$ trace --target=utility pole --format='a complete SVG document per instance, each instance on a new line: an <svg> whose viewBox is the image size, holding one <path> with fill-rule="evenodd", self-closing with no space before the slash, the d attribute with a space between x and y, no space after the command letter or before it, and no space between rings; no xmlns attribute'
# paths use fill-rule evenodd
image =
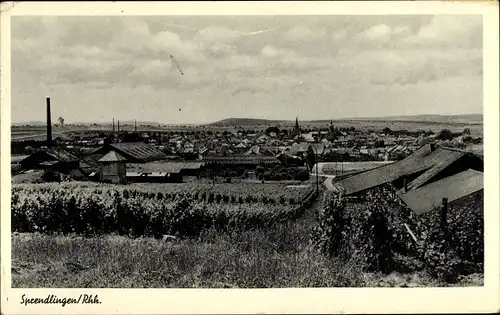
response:
<svg viewBox="0 0 500 315"><path fill-rule="evenodd" d="M212 171L213 179L213 187L215 187L215 179L216 173L215 175L217 165L216 162L213 164L213 173Z"/></svg>
<svg viewBox="0 0 500 315"><path fill-rule="evenodd" d="M51 113L51 102L50 97L47 97L46 100L46 125L47 133L47 143L46 143L48 148L51 148L53 143L52 140L52 132Z"/></svg>
<svg viewBox="0 0 500 315"><path fill-rule="evenodd" d="M441 218L440 224L443 231L447 232L447 221L448 203L448 198L442 198Z"/></svg>
<svg viewBox="0 0 500 315"><path fill-rule="evenodd" d="M315 153L316 171L316 180L317 194L319 194L319 178L318 173L319 175L318 168L318 142L319 144L318 138L320 137L317 137L316 140L316 148Z"/></svg>

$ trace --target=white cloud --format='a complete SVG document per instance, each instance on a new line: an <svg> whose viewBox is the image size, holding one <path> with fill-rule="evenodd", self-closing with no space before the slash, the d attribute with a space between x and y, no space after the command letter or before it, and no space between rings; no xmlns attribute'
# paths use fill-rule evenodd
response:
<svg viewBox="0 0 500 315"><path fill-rule="evenodd" d="M142 94L145 103L155 104L167 98L183 103L222 103L229 108L233 92L238 101L250 104L254 93L260 93L264 108L273 100L287 106L298 106L298 98L286 99L288 93L295 93L299 81L308 82L300 88L303 102L314 98L315 102L329 105L331 97L340 103L353 104L370 102L371 91L406 89L404 95L418 94L421 86L426 85L426 91L432 91L432 83L441 88L433 92L442 95L455 89L450 82L470 82L475 88L481 82L482 70L481 19L474 17L440 16L410 24L401 19L381 18L372 21L367 18L351 17L342 23L337 20L309 23L289 22L286 26L270 19L264 27L250 18L236 26L230 26L238 19L226 19L224 24L215 19L204 24L203 19L189 22L174 21L186 28L165 28L166 23L157 22L153 28L148 18L133 17L121 18L58 18L50 17L13 19L12 55L13 65L13 86L31 88L30 93L20 92L15 95L18 104L33 103L32 97L43 90L64 91L82 91L81 99L95 98L93 90L106 94L113 90L113 97L122 97L127 100L129 93L144 93L145 89L153 92ZM183 69L184 76L171 64L170 53ZM109 103L118 102L110 98ZM215 105L216 110L224 111Z"/></svg>
<svg viewBox="0 0 500 315"><path fill-rule="evenodd" d="M451 77L460 77L464 76L477 77L482 75L482 52L479 50L473 50L465 52L451 52L439 50L373 50L355 54L352 50L344 50L341 57L345 60L345 67L353 74L369 82L379 85L405 85L416 84L420 82L426 82L437 81ZM384 72L379 70L384 68Z"/></svg>
<svg viewBox="0 0 500 315"><path fill-rule="evenodd" d="M232 46L228 44L219 43L215 43L208 48L209 52L214 56L216 56L220 57L228 55L232 50Z"/></svg>
<svg viewBox="0 0 500 315"><path fill-rule="evenodd" d="M265 58L278 58L276 57L285 58L292 58L296 56L296 55L292 50L286 49L281 49L270 45L265 45L260 52L260 56L261 56Z"/></svg>
<svg viewBox="0 0 500 315"><path fill-rule="evenodd" d="M313 30L306 26L297 26L292 28L283 34L283 40L289 41L296 42L294 41L303 42L310 41L325 40L327 37L327 32L323 29Z"/></svg>
<svg viewBox="0 0 500 315"><path fill-rule="evenodd" d="M230 43L235 41L239 39L242 35L242 33L222 27L212 25L202 30L198 31L196 35L193 39L195 41L205 42L212 43Z"/></svg>
<svg viewBox="0 0 500 315"><path fill-rule="evenodd" d="M429 24L424 26L419 30L418 35L420 38L434 40L438 39L445 40L452 38L463 37L468 37L474 34L477 30L481 16L461 16L457 18L457 16L450 16L442 15L440 16L434 16L431 20Z"/></svg>
<svg viewBox="0 0 500 315"><path fill-rule="evenodd" d="M400 26L392 28L385 24L380 24L372 27L356 35L356 39L360 41L364 41L371 42L369 41L378 42L387 42L411 35L411 32L408 26Z"/></svg>
<svg viewBox="0 0 500 315"><path fill-rule="evenodd" d="M373 27L361 33L359 37L364 38L371 40L389 40L392 31L391 31L390 27L384 24L380 24L380 25L373 26Z"/></svg>

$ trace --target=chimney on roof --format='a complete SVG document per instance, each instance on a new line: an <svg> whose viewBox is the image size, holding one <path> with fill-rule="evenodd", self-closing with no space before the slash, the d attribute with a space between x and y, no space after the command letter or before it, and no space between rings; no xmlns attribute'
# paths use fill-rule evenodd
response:
<svg viewBox="0 0 500 315"><path fill-rule="evenodd" d="M51 114L51 110L50 99L48 96L46 99L46 108L47 114L46 112L47 128L47 147L49 147L49 149L52 145L52 133Z"/></svg>
<svg viewBox="0 0 500 315"><path fill-rule="evenodd" d="M404 192L405 194L408 190L408 187L407 180L405 177L403 181L404 183Z"/></svg>

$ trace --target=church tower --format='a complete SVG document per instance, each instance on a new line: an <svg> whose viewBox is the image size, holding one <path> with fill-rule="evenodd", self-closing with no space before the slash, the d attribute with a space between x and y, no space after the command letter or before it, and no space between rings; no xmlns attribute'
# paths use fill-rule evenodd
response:
<svg viewBox="0 0 500 315"><path fill-rule="evenodd" d="M300 128L298 120L298 117L296 117L295 125L293 129L293 132L295 135L300 134Z"/></svg>

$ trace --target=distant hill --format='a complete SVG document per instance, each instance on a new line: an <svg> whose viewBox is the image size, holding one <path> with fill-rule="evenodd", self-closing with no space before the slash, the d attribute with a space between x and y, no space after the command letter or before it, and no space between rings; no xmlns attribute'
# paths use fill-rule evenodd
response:
<svg viewBox="0 0 500 315"><path fill-rule="evenodd" d="M99 126L111 126L113 121L107 121L105 122L68 122L64 125L71 126L92 126L95 124ZM15 126L23 126L27 125L32 126L45 126L47 122L43 121L28 121L24 122L14 122L10 125ZM166 125L170 125L172 124L167 124L156 122L141 121L137 121L137 126L144 126L148 125L155 126L162 125L160 126ZM134 126L135 122L132 120L125 121L120 121L120 126ZM115 125L118 126L118 120L115 120ZM54 125L58 121L53 121Z"/></svg>
<svg viewBox="0 0 500 315"><path fill-rule="evenodd" d="M478 124L482 124L483 120L483 114L469 114L467 115L417 115L399 116L377 117L358 117L352 118L334 119L333 122L350 121L389 121L394 122L398 121L411 122L440 123L452 124L455 123ZM209 124L212 126L246 126L267 125L288 124L292 124L294 120L273 120L246 118L230 118L222 120ZM329 123L331 119L319 120L301 120L299 119L300 123L311 123L315 124L320 123Z"/></svg>
<svg viewBox="0 0 500 315"><path fill-rule="evenodd" d="M33 126L39 126L47 124L45 123L47 122L39 121L27 121L25 122L12 122L11 126L22 126L26 125Z"/></svg>
<svg viewBox="0 0 500 315"><path fill-rule="evenodd" d="M257 119L251 118L227 118L229 119L225 119L212 123L206 125L213 126L248 126L269 125L278 124L286 122L290 122L289 121L277 120Z"/></svg>
<svg viewBox="0 0 500 315"><path fill-rule="evenodd" d="M334 122L363 121L380 122L386 121L389 122L408 122L458 124L483 124L483 114L468 114L466 115L419 115L376 117L355 117L349 118L333 119ZM185 126L194 125L206 125L216 127L243 126L287 125L293 125L294 120L274 120L250 118L230 118L207 124L181 124ZM36 126L42 126L46 124L44 121L28 121L26 122L13 122L11 126L21 126L25 125ZM98 125L106 125L110 126L113 122L79 122L67 123L66 125L92 126L94 123ZM173 126L173 124L168 124L157 122L137 121L137 126L144 126L148 125L153 126ZM307 120L309 121L301 120L299 116L299 122L302 124L306 123L313 124L326 124L330 122L330 119ZM133 126L135 122L132 120L120 121L120 126ZM119 122L115 120L115 126Z"/></svg>
<svg viewBox="0 0 500 315"><path fill-rule="evenodd" d="M112 125L112 121L108 121L104 122L74 122L69 124L76 125L89 125L89 126L94 124L101 125ZM156 122L141 121L137 121L137 125L163 125L163 124ZM123 120L125 121L120 120L119 122L121 126L130 125L134 125L136 121L132 120ZM119 121L115 119L115 125L117 125Z"/></svg>
<svg viewBox="0 0 500 315"><path fill-rule="evenodd" d="M467 114L465 115L421 115L395 116L391 116L372 118L354 118L351 120L369 120L398 121L428 122L445 123L483 123L483 114Z"/></svg>

